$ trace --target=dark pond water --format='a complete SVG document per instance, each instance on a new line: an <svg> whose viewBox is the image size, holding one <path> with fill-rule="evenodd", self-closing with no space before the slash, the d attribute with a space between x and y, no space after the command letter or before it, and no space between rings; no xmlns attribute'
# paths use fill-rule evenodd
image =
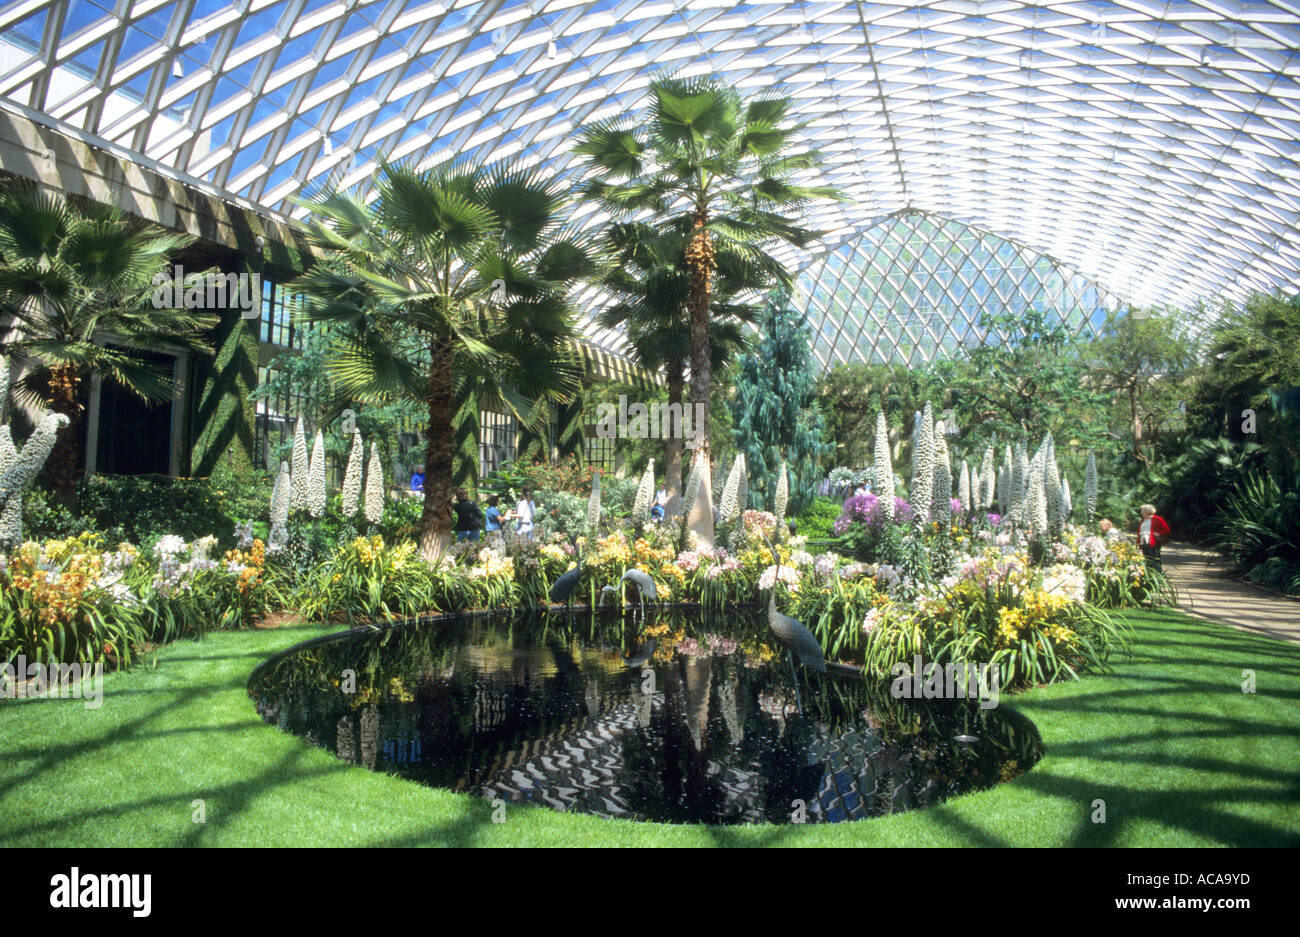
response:
<svg viewBox="0 0 1300 937"><path fill-rule="evenodd" d="M501 800L613 817L679 823L837 822L915 809L1007 780L1027 770L1042 754L1033 726L1002 711L956 702L899 700L859 678L829 678L800 670L797 694L786 659L770 645L764 620L746 611L708 615L680 613L636 616L507 616L353 633L272 659L250 680L249 693L266 721L336 753L343 760L434 786Z"/></svg>

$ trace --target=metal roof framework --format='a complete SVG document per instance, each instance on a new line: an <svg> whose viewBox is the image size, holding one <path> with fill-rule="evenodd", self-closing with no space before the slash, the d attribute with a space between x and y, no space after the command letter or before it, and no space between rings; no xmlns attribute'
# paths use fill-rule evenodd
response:
<svg viewBox="0 0 1300 937"><path fill-rule="evenodd" d="M546 165L567 178L578 172L570 147L578 126L643 107L645 86L661 73L720 75L748 93L779 86L793 97L809 143L827 156L815 181L840 187L853 201L815 206L809 222L827 233L818 254L785 251L786 262L846 287L835 258L854 256L859 268L894 260L866 256L897 244L869 233L890 217L939 217L1021 246L1123 301L1191 306L1198 298L1292 285L1300 265L1300 1L1136 0L1025 3L1014 0L943 0L927 3L605 0L11 0L0 3L0 98L275 212L298 214L289 198L319 186L370 186L379 154L433 163L455 156ZM877 354L862 326L880 321L862 305L880 298L870 291L837 303L859 322L817 353L822 363ZM587 339L615 350L622 338L586 324ZM599 212L583 207L578 223L600 223ZM950 301L964 287L947 282L939 290ZM933 279L937 270L921 264L910 275Z"/></svg>

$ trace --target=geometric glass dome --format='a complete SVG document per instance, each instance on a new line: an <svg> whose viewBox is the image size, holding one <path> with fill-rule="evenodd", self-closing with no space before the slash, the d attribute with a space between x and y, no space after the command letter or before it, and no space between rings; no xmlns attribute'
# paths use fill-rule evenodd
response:
<svg viewBox="0 0 1300 937"><path fill-rule="evenodd" d="M292 199L323 186L371 190L379 156L431 165L453 158L543 167L563 179L575 178L574 134L587 122L643 112L648 82L665 73L716 76L748 95L776 89L790 96L807 145L823 153L824 166L801 181L837 187L849 201L815 204L806 222L825 236L812 253L784 247L777 255L795 271L818 263L820 310L838 318L821 341L824 360L843 360L852 340L886 322L882 305L860 310L840 294L848 268L868 277L862 298L885 303L868 279L898 272L870 254L904 243L876 225L912 210L946 218L1042 254L1127 302L1191 308L1198 299L1292 286L1300 279L1300 8L1295 0L931 0L899 3L672 0L0 0L0 105L217 194L284 215L301 214ZM916 344L909 356L967 339L966 296L955 274L937 285L916 283L916 303L958 316L956 331L907 325L868 351ZM579 205L573 221L588 230L605 220L595 208ZM621 337L587 328L613 349Z"/></svg>
<svg viewBox="0 0 1300 937"><path fill-rule="evenodd" d="M919 365L937 356L953 356L960 348L1007 338L980 327L985 312L1022 313L1032 308L1062 322L1073 332L1094 331L1121 302L1087 279L1042 254L992 234L952 220L910 210L887 219L805 269L796 284L794 305L809 310L814 355L823 367L859 360Z"/></svg>

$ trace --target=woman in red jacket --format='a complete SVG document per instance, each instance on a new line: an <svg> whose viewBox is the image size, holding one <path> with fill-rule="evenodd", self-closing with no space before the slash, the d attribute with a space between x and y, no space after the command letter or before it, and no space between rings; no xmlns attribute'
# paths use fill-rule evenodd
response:
<svg viewBox="0 0 1300 937"><path fill-rule="evenodd" d="M1157 514L1154 506L1146 503L1140 507L1142 518L1139 528L1138 543L1149 568L1162 572L1160 553L1162 545L1168 541L1170 532L1169 524Z"/></svg>

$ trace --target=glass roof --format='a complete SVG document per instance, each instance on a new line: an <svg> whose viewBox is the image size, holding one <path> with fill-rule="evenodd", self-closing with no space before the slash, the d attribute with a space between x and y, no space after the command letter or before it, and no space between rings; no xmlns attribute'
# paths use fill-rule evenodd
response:
<svg viewBox="0 0 1300 937"><path fill-rule="evenodd" d="M952 220L1024 248L1125 301L1190 306L1198 298L1295 284L1300 257L1300 1L1135 0L1030 4L1006 0L947 0L930 3L510 0L0 0L0 100L35 111L274 211L292 213L291 195L323 185L369 186L377 153L435 161L457 155L549 165L562 174L576 172L571 146L575 127L642 106L646 84L660 73L718 74L748 92L780 86L793 97L809 141L828 157L816 181L841 187L853 201L816 207L810 222L827 233L818 254L787 253L784 260L827 279L816 308L866 324L893 301L885 290L844 301L840 268L885 271L893 259L867 256L902 243L879 222L913 211ZM853 343L858 324L821 337L823 361L874 353ZM912 289L939 311L966 307L966 288L918 283Z"/></svg>
<svg viewBox="0 0 1300 937"><path fill-rule="evenodd" d="M1032 308L1061 321L1074 333L1097 333L1121 300L1042 254L1008 240L949 219L908 211L887 219L835 251L813 262L798 280L793 300L795 307L810 309L813 353L823 367L858 360L885 362L895 360L914 365L984 342L994 343L1007 339L999 330L986 331L981 320L987 310L1021 313Z"/></svg>

